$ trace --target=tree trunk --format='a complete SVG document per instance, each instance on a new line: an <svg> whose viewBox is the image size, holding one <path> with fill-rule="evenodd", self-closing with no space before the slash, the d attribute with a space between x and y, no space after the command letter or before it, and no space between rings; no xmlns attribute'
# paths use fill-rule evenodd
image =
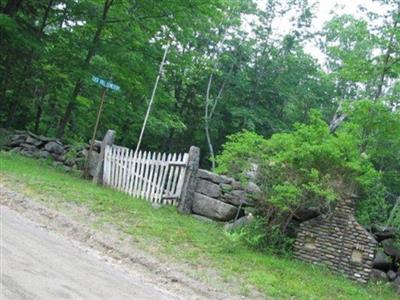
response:
<svg viewBox="0 0 400 300"><path fill-rule="evenodd" d="M378 85L374 100L376 100L381 96L384 84L385 78L387 74L390 70L389 61L391 53L392 55L393 49L393 45L395 34L397 28L400 11L400 3L399 6L399 10L396 16L390 36L387 50L385 54L382 72L380 76Z"/></svg>
<svg viewBox="0 0 400 300"><path fill-rule="evenodd" d="M92 59L96 52L96 50L103 28L104 30L105 23L107 19L109 10L114 0L105 0L104 3L102 16L97 25L97 28L94 35L87 52L87 54L82 68L85 72L89 67ZM78 78L75 84L74 89L72 93L60 123L59 126L57 136L62 139L64 135L65 129L70 120L73 110L75 109L77 96L79 95L83 86L83 78Z"/></svg>
<svg viewBox="0 0 400 300"><path fill-rule="evenodd" d="M16 13L20 7L23 1L24 0L9 0L3 10L3 13L10 16L10 17L14 17Z"/></svg>

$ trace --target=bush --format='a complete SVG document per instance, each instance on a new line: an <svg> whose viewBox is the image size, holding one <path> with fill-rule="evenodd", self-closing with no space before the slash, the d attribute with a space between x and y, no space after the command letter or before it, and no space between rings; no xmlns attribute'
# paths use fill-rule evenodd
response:
<svg viewBox="0 0 400 300"><path fill-rule="evenodd" d="M297 209L311 207L322 212L329 212L336 201L343 198L357 196L361 197L363 203L374 203L376 215L368 213L365 219L379 217L379 206L384 200L385 188L382 184L381 172L376 171L367 155L360 155L359 148L359 139L346 130L337 135L330 134L328 126L317 112L312 112L310 124L297 124L294 131L290 133L279 133L274 135L269 139L265 139L257 134L245 131L231 136L223 148L223 152L215 158L218 164L217 171L243 180L244 171L249 168L250 163L255 163L259 166L258 183L263 192L262 197L256 202L257 212L263 219L267 232L266 237L270 238L268 246L281 249L283 239L275 239L270 236L284 236L291 221Z"/></svg>

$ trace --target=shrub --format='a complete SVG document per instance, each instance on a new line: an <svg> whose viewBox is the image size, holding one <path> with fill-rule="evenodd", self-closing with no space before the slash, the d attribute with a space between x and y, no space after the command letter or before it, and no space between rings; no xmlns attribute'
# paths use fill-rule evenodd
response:
<svg viewBox="0 0 400 300"><path fill-rule="evenodd" d="M360 155L359 148L359 140L346 130L337 135L330 134L328 126L317 112L312 112L310 124L297 124L294 131L290 133L280 133L273 135L270 139L266 139L254 133L242 132L231 136L223 148L223 152L215 158L218 164L217 171L227 174L242 180L244 172L248 168L250 163L255 163L259 166L258 183L264 193L256 203L257 213L263 218L268 237L275 236L283 236L297 209L304 207L312 207L322 212L330 212L333 203L342 198L357 195L364 201L378 205L382 202L385 189L381 182L381 174L374 167L367 155ZM270 238L269 245L278 249L282 247L282 240Z"/></svg>

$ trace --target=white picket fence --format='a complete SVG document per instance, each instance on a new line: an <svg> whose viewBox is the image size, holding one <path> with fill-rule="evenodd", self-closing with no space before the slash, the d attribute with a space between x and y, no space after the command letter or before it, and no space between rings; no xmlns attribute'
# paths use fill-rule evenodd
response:
<svg viewBox="0 0 400 300"><path fill-rule="evenodd" d="M130 149L113 145L114 146L107 146L105 152L103 179L104 184L137 198L143 198L152 202L166 204L177 205L181 195L188 161L188 154L172 154L149 152L135 151Z"/></svg>

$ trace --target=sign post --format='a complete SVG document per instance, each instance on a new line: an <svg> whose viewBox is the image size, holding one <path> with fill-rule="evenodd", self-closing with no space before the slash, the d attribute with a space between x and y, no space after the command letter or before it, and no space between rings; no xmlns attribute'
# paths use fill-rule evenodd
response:
<svg viewBox="0 0 400 300"><path fill-rule="evenodd" d="M90 176L90 170L89 165L92 155L94 144L95 138L96 136L99 123L104 104L105 98L107 94L107 89L110 89L115 91L119 91L120 87L110 81L105 80L95 76L92 76L92 81L102 86L101 99L97 114L97 116L90 145L88 153L86 157L85 165L84 170L84 176L87 178L91 177Z"/></svg>

